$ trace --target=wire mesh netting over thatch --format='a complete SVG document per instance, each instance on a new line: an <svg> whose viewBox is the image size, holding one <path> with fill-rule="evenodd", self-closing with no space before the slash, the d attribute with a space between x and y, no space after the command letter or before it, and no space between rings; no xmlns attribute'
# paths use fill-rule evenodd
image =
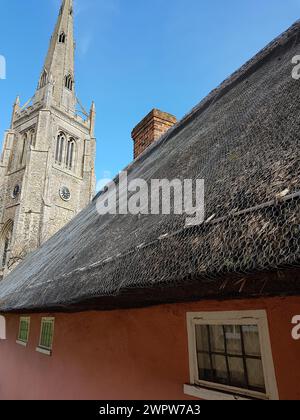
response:
<svg viewBox="0 0 300 420"><path fill-rule="evenodd" d="M21 309L47 308L100 296L116 296L123 290L181 284L188 276L213 280L227 273L254 273L258 271L297 265L300 257L299 212L300 172L299 157L300 135L300 82L292 78L292 57L300 53L299 36L300 23L276 40L212 93L206 99L128 168L130 179L141 178L149 182L153 179L205 179L205 210L207 223L200 226L185 228L185 216L108 215L99 217L95 207L96 200L67 226L21 264L0 285L0 307L2 311Z"/></svg>

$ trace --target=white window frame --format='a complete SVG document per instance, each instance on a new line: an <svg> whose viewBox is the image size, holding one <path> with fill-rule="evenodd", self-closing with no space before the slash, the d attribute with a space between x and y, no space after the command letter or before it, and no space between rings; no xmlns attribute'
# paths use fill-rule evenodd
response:
<svg viewBox="0 0 300 420"><path fill-rule="evenodd" d="M39 344L36 350L38 352L45 355L50 356L52 355L53 344L54 336L55 322L55 318L53 317L43 317L41 320L40 329ZM43 324L44 321L49 322L49 321L53 322L53 330L52 339L51 348L47 349L41 346L41 340L42 336Z"/></svg>
<svg viewBox="0 0 300 420"><path fill-rule="evenodd" d="M257 311L209 312L187 313L188 342L189 346L190 384L184 386L184 394L198 398L208 400L241 400L254 399L275 400L279 399L274 366L273 361L269 331L267 318L267 314L265 310L257 310ZM258 325L262 361L266 390L266 394L245 389L214 383L204 381L199 379L195 330L196 325Z"/></svg>
<svg viewBox="0 0 300 420"><path fill-rule="evenodd" d="M29 339L30 331L30 327L31 319L30 317L22 316L21 318L20 316L19 323L18 336L16 342L16 343L25 347L27 346ZM20 339L20 335L21 323L23 321L28 321L28 334L27 341L24 341Z"/></svg>

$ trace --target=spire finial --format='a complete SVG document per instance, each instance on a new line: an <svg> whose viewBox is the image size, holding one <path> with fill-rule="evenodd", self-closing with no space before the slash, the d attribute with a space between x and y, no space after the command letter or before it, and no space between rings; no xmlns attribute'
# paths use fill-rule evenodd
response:
<svg viewBox="0 0 300 420"><path fill-rule="evenodd" d="M92 101L91 109L91 113L96 113L96 106L94 101Z"/></svg>

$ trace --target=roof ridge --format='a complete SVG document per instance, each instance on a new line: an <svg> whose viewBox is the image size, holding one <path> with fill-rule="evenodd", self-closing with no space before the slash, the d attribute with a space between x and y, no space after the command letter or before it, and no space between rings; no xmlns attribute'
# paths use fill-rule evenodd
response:
<svg viewBox="0 0 300 420"><path fill-rule="evenodd" d="M200 112L205 109L221 96L219 96L225 89L229 89L243 77L252 70L256 70L256 66L262 62L272 53L278 48L283 46L298 32L300 35L300 18L286 30L270 42L263 48L228 77L209 93L180 120L142 153L139 157L128 165L125 170L130 170L132 166L134 166L135 162L145 159L150 152L179 131L192 119Z"/></svg>
<svg viewBox="0 0 300 420"><path fill-rule="evenodd" d="M261 63L272 53L278 48L285 45L293 36L300 32L300 18L286 30L270 42L269 43L222 82L207 95L180 120L157 140L153 143L141 154L133 161L123 169L123 171L129 172L139 163L147 158L149 154L150 154L163 143L167 141L185 127L191 120L221 97L222 92L225 94L230 89L252 70L256 70L256 67ZM94 196L93 201L99 198L99 197L104 191L103 189ZM112 181L117 184L119 180L119 175L118 173Z"/></svg>

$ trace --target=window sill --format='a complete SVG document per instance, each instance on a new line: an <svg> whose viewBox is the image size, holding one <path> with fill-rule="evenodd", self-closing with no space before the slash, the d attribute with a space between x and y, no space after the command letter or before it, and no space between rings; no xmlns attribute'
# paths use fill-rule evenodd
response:
<svg viewBox="0 0 300 420"><path fill-rule="evenodd" d="M40 353L48 356L52 356L52 350L48 350L40 347L38 347L37 346L36 351Z"/></svg>
<svg viewBox="0 0 300 420"><path fill-rule="evenodd" d="M24 347L27 347L27 342L19 341L21 340L16 340L16 342L19 346L20 345Z"/></svg>
<svg viewBox="0 0 300 420"><path fill-rule="evenodd" d="M78 180L83 180L83 177L77 175L76 172L77 171L70 170L65 167L62 165L56 164L58 163L53 163L53 168L70 176Z"/></svg>
<svg viewBox="0 0 300 420"><path fill-rule="evenodd" d="M205 389L195 385L186 385L188 384L184 385L184 394L190 396L204 400L212 400L216 401L227 400L245 400L243 401L251 400L251 398L243 397L239 396L235 394L226 393L221 391Z"/></svg>

